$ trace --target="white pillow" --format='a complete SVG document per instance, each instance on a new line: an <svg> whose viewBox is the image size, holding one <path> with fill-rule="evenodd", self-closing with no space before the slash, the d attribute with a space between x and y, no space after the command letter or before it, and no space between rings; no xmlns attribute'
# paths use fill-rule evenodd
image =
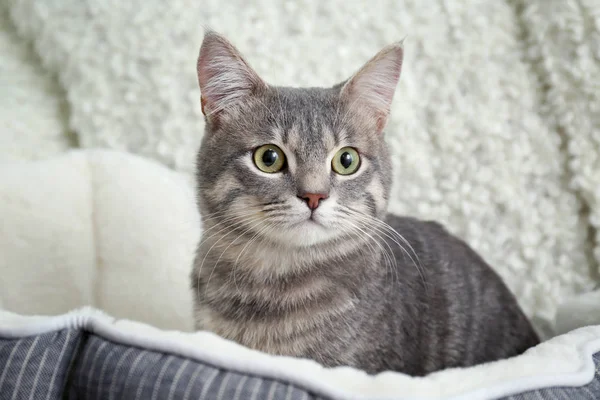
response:
<svg viewBox="0 0 600 400"><path fill-rule="evenodd" d="M189 274L201 228L192 187L182 176L154 162L131 155L108 151L90 150L71 152L52 160L0 165L0 307L23 314L59 314L84 305L91 305L117 316L145 322L167 329L189 330L193 327Z"/></svg>

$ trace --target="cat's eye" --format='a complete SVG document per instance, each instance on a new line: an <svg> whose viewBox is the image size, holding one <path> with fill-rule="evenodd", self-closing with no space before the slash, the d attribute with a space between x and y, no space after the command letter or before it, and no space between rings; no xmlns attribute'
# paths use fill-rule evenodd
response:
<svg viewBox="0 0 600 400"><path fill-rule="evenodd" d="M348 147L344 147L338 151L335 155L332 160L332 169L337 173L343 175L349 175L355 173L358 169L360 165L360 158L358 152L354 148Z"/></svg>
<svg viewBox="0 0 600 400"><path fill-rule="evenodd" d="M280 171L285 165L285 155L282 150L278 147L272 144L269 144L258 147L255 151L253 155L253 159L256 166L262 171L266 173L275 173Z"/></svg>

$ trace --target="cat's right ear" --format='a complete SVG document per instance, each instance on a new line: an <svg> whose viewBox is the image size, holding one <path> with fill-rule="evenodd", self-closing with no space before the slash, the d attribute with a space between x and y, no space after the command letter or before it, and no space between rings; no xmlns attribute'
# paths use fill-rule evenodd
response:
<svg viewBox="0 0 600 400"><path fill-rule="evenodd" d="M223 113L257 91L264 89L268 86L248 64L238 50L222 36L211 30L207 30L201 47L197 65L197 71L201 95L201 104L203 113L209 121L213 121L219 114Z"/></svg>

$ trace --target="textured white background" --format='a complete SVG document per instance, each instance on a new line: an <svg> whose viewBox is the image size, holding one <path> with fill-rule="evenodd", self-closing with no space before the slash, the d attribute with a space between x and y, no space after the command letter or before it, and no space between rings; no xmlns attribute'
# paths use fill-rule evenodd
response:
<svg viewBox="0 0 600 400"><path fill-rule="evenodd" d="M65 140L68 128L74 131L81 146L120 149L152 158L186 174L193 172L193 159L203 132L195 70L195 63L205 23L228 37L268 82L285 86L330 85L347 77L385 44L405 37L405 64L386 135L394 153L395 182L391 207L394 211L442 221L473 245L504 277L530 315L551 320L557 303L570 294L590 289L600 256L595 237L600 218L600 3L596 0L478 0L302 1L142 0L8 0L3 11L10 13L11 26L2 19L0 68L1 96L0 158L12 158L18 150L24 158L39 158L52 154L73 143Z"/></svg>

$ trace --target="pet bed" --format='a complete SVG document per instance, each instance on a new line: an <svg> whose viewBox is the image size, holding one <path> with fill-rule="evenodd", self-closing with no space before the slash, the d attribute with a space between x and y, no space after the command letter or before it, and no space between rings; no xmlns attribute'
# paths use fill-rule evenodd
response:
<svg viewBox="0 0 600 400"><path fill-rule="evenodd" d="M248 349L207 332L191 333L158 330L147 325L124 320L116 320L93 309L84 309L56 317L26 317L6 312L0 313L0 362L3 366L0 378L0 399L61 399L65 397L80 399L197 399L214 400L251 399L287 400L314 399L513 399L599 399L600 392L600 326L583 328L552 339L518 357L471 368L447 370L420 379L390 372L374 376L349 368L325 369L313 361L271 356Z"/></svg>
<svg viewBox="0 0 600 400"><path fill-rule="evenodd" d="M74 151L47 161L17 163L0 167L0 309L0 378L0 399L56 399L65 397L83 399L261 399L282 400L311 399L600 399L600 292L591 292L564 304L559 310L558 331L573 330L553 338L515 358L464 369L445 370L420 379L390 372L372 376L351 368L325 369L314 361L272 356L254 351L205 332L192 333L192 311L188 275L201 226L194 204L193 186L181 175L140 157L111 151Z"/></svg>

